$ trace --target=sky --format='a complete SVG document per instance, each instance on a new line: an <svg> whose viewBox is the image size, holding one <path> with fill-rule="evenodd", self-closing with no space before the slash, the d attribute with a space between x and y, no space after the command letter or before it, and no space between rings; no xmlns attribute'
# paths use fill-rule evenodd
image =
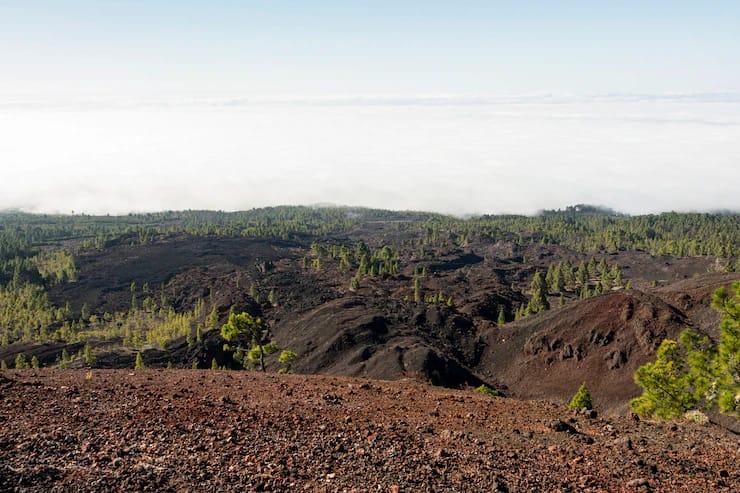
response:
<svg viewBox="0 0 740 493"><path fill-rule="evenodd" d="M330 203L402 209L424 209L457 214L491 212L531 212L583 202L605 205L630 213L682 210L740 209L740 2L654 2L338 1L25 1L0 0L0 207L46 212L118 213L186 208L237 210L268 205Z"/></svg>

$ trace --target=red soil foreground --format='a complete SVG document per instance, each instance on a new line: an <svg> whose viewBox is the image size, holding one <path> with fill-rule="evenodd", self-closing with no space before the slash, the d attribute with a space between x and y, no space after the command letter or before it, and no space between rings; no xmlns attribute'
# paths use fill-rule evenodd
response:
<svg viewBox="0 0 740 493"><path fill-rule="evenodd" d="M524 401L427 386L409 380L382 382L347 378L198 370L93 370L89 380L84 370L3 371L0 377L0 491L574 491L737 491L740 483L740 438L717 427L683 423L650 423L625 417L586 416L545 401Z"/></svg>

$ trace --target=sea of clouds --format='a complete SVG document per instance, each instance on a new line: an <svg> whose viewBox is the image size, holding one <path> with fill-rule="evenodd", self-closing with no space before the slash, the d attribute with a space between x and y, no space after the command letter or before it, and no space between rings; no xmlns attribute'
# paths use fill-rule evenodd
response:
<svg viewBox="0 0 740 493"><path fill-rule="evenodd" d="M630 213L682 210L740 209L740 96L732 94L649 95L464 97L452 96L249 99L240 97L181 100L124 101L111 99L43 100L0 100L0 209L15 208L46 212L120 213L169 209L246 209L265 205L330 203L400 209L422 209L458 214L489 212L532 212L577 203L603 204Z"/></svg>

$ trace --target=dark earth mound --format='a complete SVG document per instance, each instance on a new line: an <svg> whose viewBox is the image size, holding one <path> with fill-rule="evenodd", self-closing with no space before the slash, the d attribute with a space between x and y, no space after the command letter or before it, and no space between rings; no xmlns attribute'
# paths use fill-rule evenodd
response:
<svg viewBox="0 0 740 493"><path fill-rule="evenodd" d="M73 300L73 308L79 310L86 303L92 312L112 312L127 308L131 299L130 286L133 281L141 288L146 283L153 290L167 284L167 294L174 295L175 309L189 307L188 302L193 303L195 299L181 298L183 289L193 295L207 295L211 287L220 282L233 281L241 274L248 281L250 275L254 276L260 266L281 259L290 259L296 256L297 243L273 239L267 240L245 238L209 237L178 235L142 245L116 244L101 251L93 250L76 257L79 281L57 285L50 292L51 300L62 306L66 300Z"/></svg>
<svg viewBox="0 0 740 493"><path fill-rule="evenodd" d="M563 401L571 396L581 382L585 382L601 409L626 408L627 401L637 393L632 374L638 367L653 358L658 345L666 337L675 338L690 322L685 315L656 296L635 290L612 293L568 304L489 331L486 335L486 350L477 369L484 375L495 375L520 397L557 399Z"/></svg>

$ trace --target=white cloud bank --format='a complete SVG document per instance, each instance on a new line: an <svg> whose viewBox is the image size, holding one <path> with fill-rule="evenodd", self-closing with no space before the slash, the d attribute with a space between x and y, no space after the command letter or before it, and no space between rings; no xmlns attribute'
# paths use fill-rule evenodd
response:
<svg viewBox="0 0 740 493"><path fill-rule="evenodd" d="M92 101L71 103L0 101L0 207L49 212L117 213L192 208L235 210L267 205L329 202L397 209L419 209L455 213L490 212L529 212L581 202L604 204L629 213L681 210L740 209L740 96L708 95L573 97L459 98L354 98L331 100L279 100L220 99L193 101L139 102Z"/></svg>

